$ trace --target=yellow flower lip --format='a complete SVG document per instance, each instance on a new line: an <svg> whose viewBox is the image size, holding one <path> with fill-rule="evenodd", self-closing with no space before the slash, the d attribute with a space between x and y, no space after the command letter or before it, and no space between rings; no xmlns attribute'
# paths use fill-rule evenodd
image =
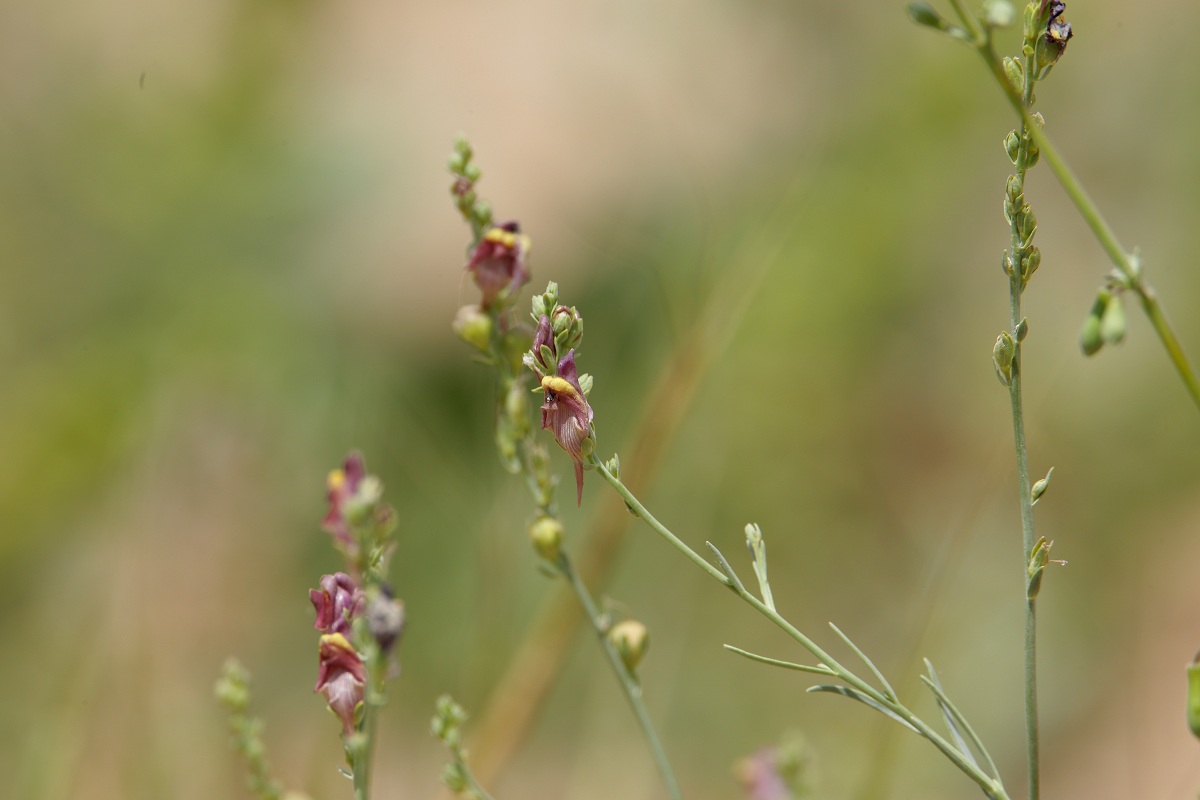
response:
<svg viewBox="0 0 1200 800"><path fill-rule="evenodd" d="M327 484L330 489L337 490L342 488L346 481L346 475L343 469L335 469L329 473L327 480Z"/></svg>
<svg viewBox="0 0 1200 800"><path fill-rule="evenodd" d="M524 235L511 232L499 227L493 227L486 232L483 238L484 240L492 243L499 244L508 249L514 249L519 244L522 250L529 250L529 238Z"/></svg>
<svg viewBox="0 0 1200 800"><path fill-rule="evenodd" d="M566 394L572 396L576 396L577 392L573 385L564 378L557 376L546 376L542 378L541 388L546 391L550 391L556 394Z"/></svg>

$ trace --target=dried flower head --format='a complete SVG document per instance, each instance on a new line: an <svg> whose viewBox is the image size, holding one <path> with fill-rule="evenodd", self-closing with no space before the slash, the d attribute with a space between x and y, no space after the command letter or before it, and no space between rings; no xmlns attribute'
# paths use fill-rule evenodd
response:
<svg viewBox="0 0 1200 800"><path fill-rule="evenodd" d="M580 385L573 349L559 362L557 375L545 375L541 381L541 388L545 394L545 401L541 408L543 430L551 430L558 444L568 453L574 464L577 487L577 503L581 503L583 483L583 459L592 451L591 427L593 412Z"/></svg>
<svg viewBox="0 0 1200 800"><path fill-rule="evenodd" d="M480 240L466 266L482 293L481 306L484 310L492 308L497 301L512 298L529 277L524 263L530 248L530 239L520 233L519 224L514 220L489 229Z"/></svg>
<svg viewBox="0 0 1200 800"><path fill-rule="evenodd" d="M342 633L330 633L319 637L319 675L313 691L324 694L330 708L342 721L344 735L354 732L357 709L364 699L365 668L360 656Z"/></svg>

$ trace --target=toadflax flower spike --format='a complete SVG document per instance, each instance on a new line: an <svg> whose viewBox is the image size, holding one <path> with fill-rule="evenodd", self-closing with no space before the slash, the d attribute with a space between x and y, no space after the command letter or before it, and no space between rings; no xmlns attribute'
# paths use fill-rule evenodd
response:
<svg viewBox="0 0 1200 800"><path fill-rule="evenodd" d="M572 348L558 365L558 375L546 375L541 380L541 388L545 394L545 403L541 406L543 430L551 430L557 442L573 459L577 486L577 503L581 504L583 481L583 458L591 452L594 446L591 436L593 413L580 385Z"/></svg>

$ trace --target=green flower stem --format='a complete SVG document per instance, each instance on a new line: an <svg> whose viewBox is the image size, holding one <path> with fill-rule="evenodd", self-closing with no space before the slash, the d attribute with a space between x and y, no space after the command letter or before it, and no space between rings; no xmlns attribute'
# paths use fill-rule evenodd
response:
<svg viewBox="0 0 1200 800"><path fill-rule="evenodd" d="M1143 279L1139 264L1121 245L1111 227L1047 135L1034 121L1028 105L1008 80L1000 60L995 52L989 39L976 37L974 47L1018 114L1044 159L1111 261L1140 299L1143 308L1194 403L1200 408L1200 382L1163 310L1154 289Z"/></svg>
<svg viewBox="0 0 1200 800"><path fill-rule="evenodd" d="M557 566L559 570L570 585L578 599L600 643L601 647L646 738L653 758L661 774L669 795L674 800L682 800L682 794L659 738L643 701L641 687L624 663L608 637L599 612L587 588L582 581L565 552L561 552Z"/></svg>
<svg viewBox="0 0 1200 800"><path fill-rule="evenodd" d="M985 795L996 800L1009 800L999 777L988 775L894 697L878 690L838 662L777 612L751 593L739 582L733 581L690 548L654 517L620 480L609 471L602 462L594 456L589 457L589 462L624 500L629 509L652 529L704 570L781 629L818 659L820 663L839 679L895 714L914 728L940 751L957 767L981 787Z"/></svg>
<svg viewBox="0 0 1200 800"><path fill-rule="evenodd" d="M386 666L385 659L378 647L373 646L366 659L367 687L361 733L363 739L356 757L351 765L353 774L354 796L355 800L368 800L369 796L370 775L372 756L376 738L378 717L386 702Z"/></svg>
<svg viewBox="0 0 1200 800"><path fill-rule="evenodd" d="M1028 578L1027 567L1031 560L1035 540L1034 533L1031 489L1023 412L1022 344L1018 342L1014 354L1009 389L1017 473L1021 523L1023 539L1022 590L1026 591ZM1024 633L1024 693L1028 794L1029 800L1038 800L1040 794L1039 739L1036 660L1036 601L1027 594ZM1014 213L1010 222L1011 239L1009 289L1010 311L1010 330L1015 331L1022 318L1021 301L1026 279L1023 275L1022 260L1026 252L1017 217ZM1020 144L1016 162L1016 174L1023 187L1030 159L1028 144L1030 133L1041 129L1026 113L1022 117L1019 133ZM1024 58L1022 94L1019 99L1021 107L1027 111L1032 102L1036 68L1035 56L1031 53Z"/></svg>

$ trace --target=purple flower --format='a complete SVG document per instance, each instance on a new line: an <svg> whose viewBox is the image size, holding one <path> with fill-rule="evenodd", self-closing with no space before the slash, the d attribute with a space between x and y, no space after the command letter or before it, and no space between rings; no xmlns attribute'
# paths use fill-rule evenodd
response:
<svg viewBox="0 0 1200 800"><path fill-rule="evenodd" d="M314 627L324 633L349 634L351 620L362 613L364 605L364 599L362 591L348 574L341 572L322 576L319 589L310 590L310 598L316 611Z"/></svg>
<svg viewBox="0 0 1200 800"><path fill-rule="evenodd" d="M793 800L793 795L780 772L776 748L767 747L759 750L752 755L741 760L736 766L735 771L748 800Z"/></svg>
<svg viewBox="0 0 1200 800"><path fill-rule="evenodd" d="M332 535L338 543L349 549L354 549L355 543L346 514L347 504L354 498L362 481L366 476L364 460L360 453L352 452L345 460L342 467L329 473L327 481L329 508L321 526Z"/></svg>
<svg viewBox="0 0 1200 800"><path fill-rule="evenodd" d="M593 412L580 386L572 348L558 365L558 375L547 375L542 378L541 387L545 394L545 402L541 408L543 429L552 431L557 442L570 456L574 464L577 487L577 503L581 504L583 481L583 463L585 442L589 442Z"/></svg>
<svg viewBox="0 0 1200 800"><path fill-rule="evenodd" d="M320 692L325 696L330 709L342 720L344 736L354 732L356 711L364 699L365 669L360 656L347 639L340 632L322 635L319 641L319 673L314 692Z"/></svg>
<svg viewBox="0 0 1200 800"><path fill-rule="evenodd" d="M477 245L465 269L471 273L482 294L480 306L485 310L491 308L498 299L510 297L530 278L524 264L530 247L529 237L520 234L519 224L514 220L488 230Z"/></svg>
<svg viewBox="0 0 1200 800"><path fill-rule="evenodd" d="M544 314L540 316L533 340L531 351L533 361L529 365L540 378L555 373L554 363L548 363L544 357L542 351L543 346L550 348L552 361L554 357L555 344L550 317Z"/></svg>

